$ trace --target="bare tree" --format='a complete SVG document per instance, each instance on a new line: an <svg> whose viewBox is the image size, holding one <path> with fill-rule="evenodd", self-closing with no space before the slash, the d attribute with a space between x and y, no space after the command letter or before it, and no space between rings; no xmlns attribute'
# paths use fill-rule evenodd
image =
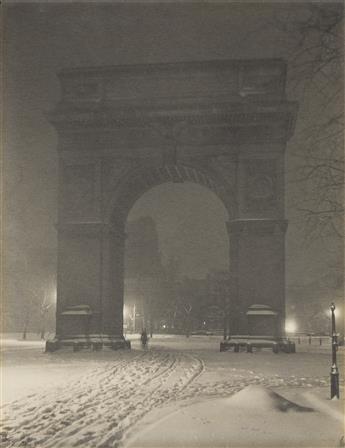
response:
<svg viewBox="0 0 345 448"><path fill-rule="evenodd" d="M185 319L184 317L185 323L185 331L187 339L190 335L191 325L191 312L193 308L191 304L189 303L184 303L183 308L185 315Z"/></svg>
<svg viewBox="0 0 345 448"><path fill-rule="evenodd" d="M25 340L27 339L27 335L28 329L32 315L33 307L33 298L30 298L26 303L25 301L23 317L24 316L23 322L23 326L22 339Z"/></svg>
<svg viewBox="0 0 345 448"><path fill-rule="evenodd" d="M43 340L45 339L47 315L50 309L53 305L53 303L49 303L49 299L47 293L45 293L43 297L43 299L40 305L40 320L41 324L40 339Z"/></svg>
<svg viewBox="0 0 345 448"><path fill-rule="evenodd" d="M344 9L342 3L321 3L293 5L282 8L275 18L274 25L282 31L291 45L289 64L289 87L304 104L300 111L300 124L297 129L293 154L296 168L294 181L300 182L304 192L300 197L296 206L306 226L306 233L311 238L327 235L343 237L343 217L344 207L343 203L344 175L344 85L343 81L344 41Z"/></svg>
<svg viewBox="0 0 345 448"><path fill-rule="evenodd" d="M43 281L32 276L25 281L25 296L23 314L23 328L22 339L26 341L28 330L32 323L39 326L38 330L41 339L45 339L48 313L54 304L54 293L55 287L54 276Z"/></svg>
<svg viewBox="0 0 345 448"><path fill-rule="evenodd" d="M171 256L167 261L165 268L166 293L167 297L166 298L168 302L167 307L167 312L169 321L171 327L176 328L176 322L179 313L178 292L177 290L178 284L180 265L180 260L175 256Z"/></svg>

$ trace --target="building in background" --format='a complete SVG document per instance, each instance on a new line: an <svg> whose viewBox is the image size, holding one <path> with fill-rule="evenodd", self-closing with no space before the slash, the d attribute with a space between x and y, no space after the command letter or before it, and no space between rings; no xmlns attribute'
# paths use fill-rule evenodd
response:
<svg viewBox="0 0 345 448"><path fill-rule="evenodd" d="M154 220L150 217L141 217L134 221L129 221L126 226L125 267L124 312L124 331L139 332L146 327L149 331L157 330L159 326L157 319L161 312L161 305L165 298L164 279L164 272L159 245L157 230Z"/></svg>
<svg viewBox="0 0 345 448"><path fill-rule="evenodd" d="M126 244L125 270L124 317L124 332L139 332L144 328L151 332L164 332L186 334L193 332L222 332L228 304L231 300L230 293L231 288L229 274L222 271L209 273L206 278L196 279L181 275L178 258L172 258L163 264L155 221L150 217L142 217L136 220L127 222L126 231L127 235Z"/></svg>

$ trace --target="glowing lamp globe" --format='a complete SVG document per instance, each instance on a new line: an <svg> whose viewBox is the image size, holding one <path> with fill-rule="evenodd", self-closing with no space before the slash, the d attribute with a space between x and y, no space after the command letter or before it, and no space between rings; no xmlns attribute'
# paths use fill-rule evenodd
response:
<svg viewBox="0 0 345 448"><path fill-rule="evenodd" d="M295 333L297 329L297 326L295 321L293 320L287 320L285 324L285 331L288 333Z"/></svg>

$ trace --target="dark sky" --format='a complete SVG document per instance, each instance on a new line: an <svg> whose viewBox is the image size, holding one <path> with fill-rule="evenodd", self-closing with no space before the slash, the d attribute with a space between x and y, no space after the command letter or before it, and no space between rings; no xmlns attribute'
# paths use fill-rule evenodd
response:
<svg viewBox="0 0 345 448"><path fill-rule="evenodd" d="M65 67L194 60L279 57L288 58L292 49L292 42L274 26L276 16L285 17L289 15L301 17L305 14L303 5L286 3L226 4L149 3L145 4L121 3L53 4L48 2L19 4L7 2L3 8L6 70L5 75L6 112L5 117L5 206L6 240L9 264L15 259L11 254L17 254L31 247L54 249L57 243L54 225L56 221L57 175L56 133L47 120L46 113L54 108L60 94L56 72ZM147 193L136 203L129 218L150 214L156 220L164 258L177 254L181 260L183 273L199 278L212 269L225 269L228 263L225 227L226 213L220 201L210 192L199 186L187 184L182 185L166 184ZM294 170L294 161L289 156L289 148L295 143L292 139L287 150L288 184L286 212L290 225L287 237L287 264L288 282L307 283L316 279L324 270L329 256L324 256L322 242L308 248L303 246L303 232L294 212L294 198L301 193L289 176ZM300 118L304 114L309 105L301 104ZM327 249L334 243L326 241Z"/></svg>

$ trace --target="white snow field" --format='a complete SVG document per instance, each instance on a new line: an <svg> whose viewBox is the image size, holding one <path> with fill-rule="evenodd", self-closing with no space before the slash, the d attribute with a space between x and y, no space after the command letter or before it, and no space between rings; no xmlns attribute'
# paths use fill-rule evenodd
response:
<svg viewBox="0 0 345 448"><path fill-rule="evenodd" d="M75 353L69 348L51 354L44 353L44 343L37 341L19 341L2 338L2 376L1 438L3 447L57 448L84 447L223 447L249 446L294 447L342 447L343 425L343 400L329 400L330 354L324 351L274 354L265 350L252 353L219 352L220 337L198 336L187 338L180 336L168 337L154 336L147 350L142 350L137 340L132 341L132 350L119 351L105 350L97 352L86 350ZM343 370L343 352L339 351L339 370Z"/></svg>

